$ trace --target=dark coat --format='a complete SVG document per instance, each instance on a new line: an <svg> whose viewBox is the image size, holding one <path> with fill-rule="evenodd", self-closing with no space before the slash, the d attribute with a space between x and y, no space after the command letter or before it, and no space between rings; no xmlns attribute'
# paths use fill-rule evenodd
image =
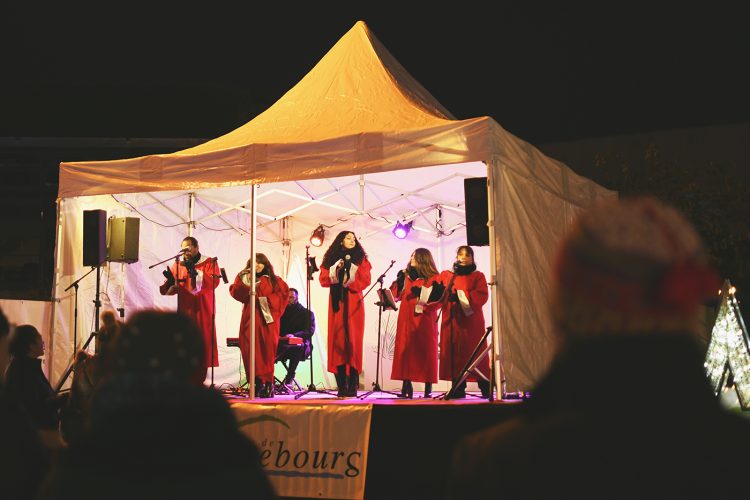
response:
<svg viewBox="0 0 750 500"><path fill-rule="evenodd" d="M16 404L28 414L35 426L41 429L57 429L59 422L59 417L58 413L59 405L53 389L43 372L41 366L41 359L36 359L25 357L14 357L7 369L5 387L6 395L10 401Z"/></svg>
<svg viewBox="0 0 750 500"><path fill-rule="evenodd" d="M467 437L456 447L449 490L452 498L731 498L746 494L742 480L749 464L745 454L750 447L750 422L721 408L709 388L704 370L702 350L687 336L652 335L640 337L602 338L572 345L553 365L527 402L523 415Z"/></svg>

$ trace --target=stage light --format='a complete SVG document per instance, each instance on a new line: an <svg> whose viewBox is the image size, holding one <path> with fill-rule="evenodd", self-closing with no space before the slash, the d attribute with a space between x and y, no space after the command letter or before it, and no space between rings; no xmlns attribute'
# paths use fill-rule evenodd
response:
<svg viewBox="0 0 750 500"><path fill-rule="evenodd" d="M397 222L392 232L397 238L402 239L406 238L411 230L413 225L413 221L409 221L411 222L405 223Z"/></svg>
<svg viewBox="0 0 750 500"><path fill-rule="evenodd" d="M316 247L320 247L323 243L325 235L325 231L323 225L319 225L313 232L310 238L310 244Z"/></svg>

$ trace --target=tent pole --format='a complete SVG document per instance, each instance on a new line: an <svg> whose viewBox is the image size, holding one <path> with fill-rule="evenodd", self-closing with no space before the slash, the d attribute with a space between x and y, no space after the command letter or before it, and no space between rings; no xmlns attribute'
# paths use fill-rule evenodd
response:
<svg viewBox="0 0 750 500"><path fill-rule="evenodd" d="M503 400L506 394L506 385L504 369L504 362L499 310L499 291L497 274L500 260L499 251L497 247L495 235L496 213L495 201L496 184L499 180L495 178L496 168L500 168L500 163L493 158L489 162L485 162L487 168L488 231L491 261L490 272L490 283L492 318L492 355L490 359L493 363L492 373L495 378L495 385L498 391L498 399ZM492 390L492 382L489 389Z"/></svg>
<svg viewBox="0 0 750 500"><path fill-rule="evenodd" d="M193 236L194 218L195 192L191 192L189 195L188 219L187 236Z"/></svg>
<svg viewBox="0 0 750 500"><path fill-rule="evenodd" d="M252 284L250 288L250 353L248 359L250 366L248 371L249 375L248 386L250 400L255 399L255 325L255 300L256 298L255 279L252 279ZM256 227L257 221L256 200L256 190L257 186L254 182L251 186L251 224L250 253L252 261L251 271L254 278L256 263Z"/></svg>

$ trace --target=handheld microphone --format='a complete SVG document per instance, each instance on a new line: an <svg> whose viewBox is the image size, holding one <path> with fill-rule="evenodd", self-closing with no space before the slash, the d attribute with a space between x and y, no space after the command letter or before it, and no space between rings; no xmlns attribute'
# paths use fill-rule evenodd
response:
<svg viewBox="0 0 750 500"><path fill-rule="evenodd" d="M224 268L220 268L220 274L223 281L226 285L228 282L228 280L226 272Z"/></svg>
<svg viewBox="0 0 750 500"><path fill-rule="evenodd" d="M345 261L344 265L345 269L349 269L351 265L351 261L350 263L351 258L349 254L346 254L345 257Z"/></svg>
<svg viewBox="0 0 750 500"><path fill-rule="evenodd" d="M455 261L453 265L453 270L456 271L460 266L461 265L459 261Z"/></svg>

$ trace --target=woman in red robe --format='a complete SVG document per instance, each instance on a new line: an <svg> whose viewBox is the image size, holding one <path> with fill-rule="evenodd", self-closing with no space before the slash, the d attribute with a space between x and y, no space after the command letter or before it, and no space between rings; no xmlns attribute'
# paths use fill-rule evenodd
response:
<svg viewBox="0 0 750 500"><path fill-rule="evenodd" d="M424 248L417 248L411 256L409 265L398 273L397 278L390 287L392 294L401 304L398 315L391 379L403 380L400 397L413 398L412 381L425 383L425 398L430 396L432 384L438 382L438 338L437 315L440 308L440 300L446 288L438 281L439 275L430 251Z"/></svg>
<svg viewBox="0 0 750 500"><path fill-rule="evenodd" d="M485 333L485 322L482 309L489 297L487 282L484 274L476 269L473 249L468 246L459 246L457 253L457 258L452 270L446 270L441 273L440 279L446 286L440 333L440 360L439 375L441 380L453 381L458 377ZM477 381L484 397L489 397L490 383L471 374L466 380ZM484 357L476 367L489 379L490 375L488 358ZM466 381L454 389L454 397L461 398L465 397Z"/></svg>
<svg viewBox="0 0 750 500"><path fill-rule="evenodd" d="M367 259L367 254L352 231L341 231L326 252L321 263L319 279L322 286L330 288L330 295L328 319L328 371L334 373L338 386L338 397L356 396L359 383L359 374L362 368L364 325L365 316L362 290L371 284L371 265Z"/></svg>
<svg viewBox="0 0 750 500"><path fill-rule="evenodd" d="M243 308L239 332L240 348L247 379L250 379L249 360L250 356L251 320L250 294L252 285L251 279L255 279L255 373L255 380L257 395L262 398L273 398L274 364L279 338L280 319L288 302L289 289L286 283L274 273L273 267L265 255L259 252L256 256L255 272L251 271L252 259L248 260L245 269L238 274L230 288L230 295L243 304Z"/></svg>
<svg viewBox="0 0 750 500"><path fill-rule="evenodd" d="M161 295L177 295L178 299L177 310L191 318L195 321L203 335L205 350L205 355L200 366L196 370L195 379L197 383L202 383L206 378L208 367L219 367L215 322L215 290L220 282L218 278L220 270L216 258L210 258L200 254L198 242L194 237L189 236L184 238L181 244L183 259L174 263L163 274L167 279L159 288Z"/></svg>

